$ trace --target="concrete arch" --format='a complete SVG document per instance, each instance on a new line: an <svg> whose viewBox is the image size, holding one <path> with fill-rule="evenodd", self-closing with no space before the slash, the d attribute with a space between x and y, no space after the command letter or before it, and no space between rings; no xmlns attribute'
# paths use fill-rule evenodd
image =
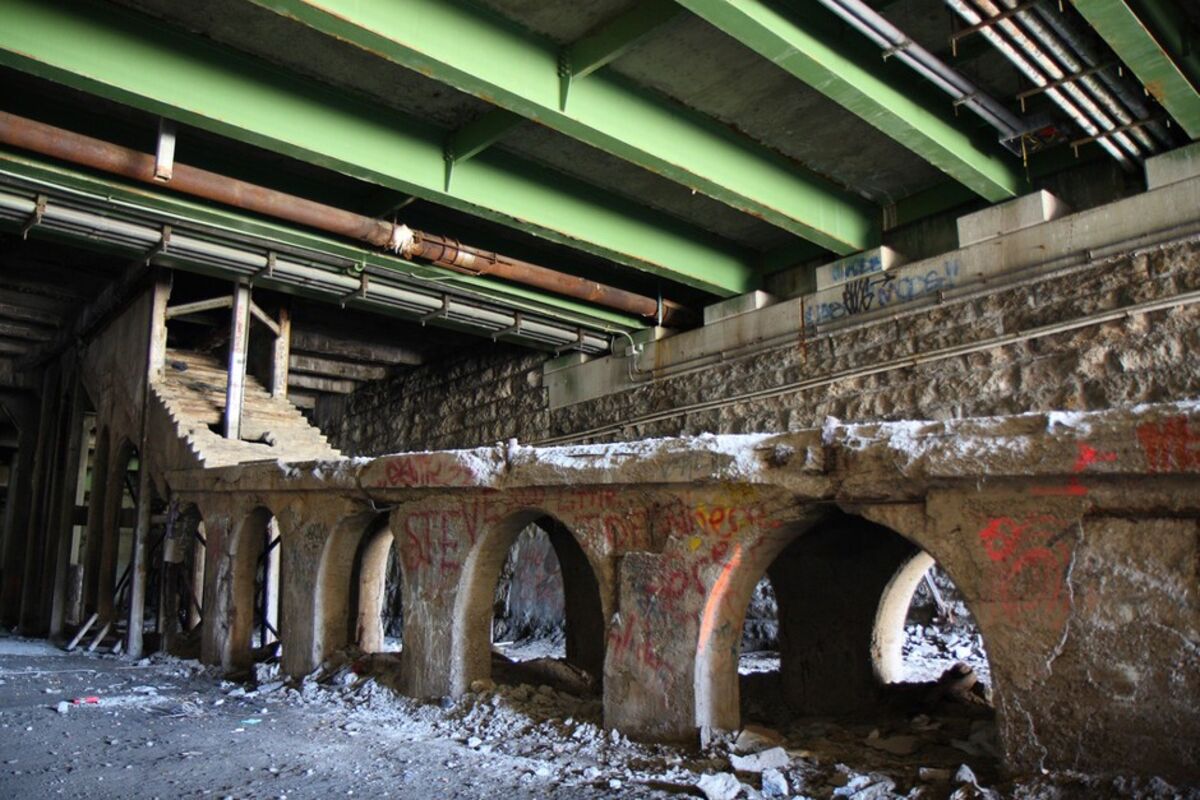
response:
<svg viewBox="0 0 1200 800"><path fill-rule="evenodd" d="M694 693L696 725L731 730L740 727L740 694L737 666L742 626L753 589L763 576L771 579L778 603L783 670L781 680L785 700L795 709L813 713L840 712L872 702L883 678L877 653L899 647L899 641L879 641L879 621L893 621L902 600L909 600L924 569L937 558L957 584L953 570L914 531L902 531L828 505L814 517L759 534L758 538L734 545L710 589L702 610L696 652ZM801 660L810 653L821 653L821 661ZM789 668L803 662L804 669Z"/></svg>
<svg viewBox="0 0 1200 800"><path fill-rule="evenodd" d="M594 644L576 643L573 654L568 633L568 661L573 657L585 660L589 671L599 679L603 671L605 623L611 613L599 588L600 569L586 542L556 516L539 508L527 508L510 513L494 525L489 526L474 545L462 565L452 616L450 688L453 695L465 692L474 680L490 677L491 671L491 638L492 604L496 586L507 554L520 532L528 526L548 518L547 530L563 569L565 595L570 596L566 581L568 569L578 580L580 596L574 602L567 600L567 628L592 625L598 620ZM594 596L599 615L590 612L582 595L589 593Z"/></svg>
<svg viewBox="0 0 1200 800"><path fill-rule="evenodd" d="M350 583L354 621L352 639L363 652L371 653L383 651L385 634L381 617L385 601L387 573L395 538L386 519L381 519L365 533L357 550L355 568ZM401 563L401 578L403 584L403 567Z"/></svg>
<svg viewBox="0 0 1200 800"><path fill-rule="evenodd" d="M923 577L936 562L932 556L922 550L916 554L898 569L883 591L876 616L871 645L872 659L876 675L881 683L892 683L901 681L904 677L902 649L904 638L904 627L914 594Z"/></svg>
<svg viewBox="0 0 1200 800"><path fill-rule="evenodd" d="M218 588L226 591L228 600L225 609L225 633L222 644L221 665L227 669L248 668L252 662L252 642L254 619L256 573L258 558L264 551L270 523L274 516L273 512L264 506L258 506L243 516L229 538L224 558L227 562L227 586Z"/></svg>
<svg viewBox="0 0 1200 800"><path fill-rule="evenodd" d="M388 516L385 512L366 511L350 515L338 521L322 547L314 592L313 646L312 663L318 664L339 649L354 644L354 587L357 556L362 542L376 530L388 528Z"/></svg>

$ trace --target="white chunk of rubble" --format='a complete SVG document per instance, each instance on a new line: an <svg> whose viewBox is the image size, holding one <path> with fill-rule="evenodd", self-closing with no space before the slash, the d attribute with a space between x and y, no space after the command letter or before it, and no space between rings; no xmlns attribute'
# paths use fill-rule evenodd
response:
<svg viewBox="0 0 1200 800"><path fill-rule="evenodd" d="M696 786L708 800L732 800L740 795L743 787L734 775L727 773L701 775Z"/></svg>

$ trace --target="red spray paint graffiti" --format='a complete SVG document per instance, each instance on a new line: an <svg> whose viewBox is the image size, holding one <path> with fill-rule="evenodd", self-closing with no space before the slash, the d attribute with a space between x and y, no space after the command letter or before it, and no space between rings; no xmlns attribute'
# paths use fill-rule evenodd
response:
<svg viewBox="0 0 1200 800"><path fill-rule="evenodd" d="M1200 469L1200 435L1190 430L1188 417L1179 416L1159 422L1143 424L1137 428L1137 437L1145 455L1147 469L1151 472L1173 472Z"/></svg>
<svg viewBox="0 0 1200 800"><path fill-rule="evenodd" d="M452 458L444 455L433 455L418 454L397 457L386 462L383 479L378 488L411 487L462 487L476 485L476 477L472 471Z"/></svg>
<svg viewBox="0 0 1200 800"><path fill-rule="evenodd" d="M1029 515L1019 520L1008 516L992 518L978 534L988 559L997 566L992 581L996 599L1003 614L1010 622L1027 624L1031 622L1054 628L1060 627L1068 615L1070 603L1066 583L1071 554L1070 543L1064 540L1070 529L1062 520L1050 515Z"/></svg>

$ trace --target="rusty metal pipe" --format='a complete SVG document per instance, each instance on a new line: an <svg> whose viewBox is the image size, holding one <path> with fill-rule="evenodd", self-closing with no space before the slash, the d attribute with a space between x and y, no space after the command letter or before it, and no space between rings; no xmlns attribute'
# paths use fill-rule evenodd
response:
<svg viewBox="0 0 1200 800"><path fill-rule="evenodd" d="M655 317L658 312L657 300L611 286L554 271L541 266L463 244L455 240L419 231L412 231L411 239L400 252L460 272L481 276L488 275L506 280L532 285L557 294L562 294L607 307L624 309L643 317Z"/></svg>
<svg viewBox="0 0 1200 800"><path fill-rule="evenodd" d="M155 156L60 128L0 111L0 142L40 154L148 184L164 186L178 192L284 220L392 250L408 258L418 258L461 273L492 276L645 318L655 318L659 313L659 302L655 299L459 243L450 239L341 209L176 162L169 183L155 179ZM688 323L691 311L669 301L662 301L663 325Z"/></svg>

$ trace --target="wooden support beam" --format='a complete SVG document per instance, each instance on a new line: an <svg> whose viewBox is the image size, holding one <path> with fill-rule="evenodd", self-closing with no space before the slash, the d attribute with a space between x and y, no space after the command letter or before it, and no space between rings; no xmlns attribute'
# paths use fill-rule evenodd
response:
<svg viewBox="0 0 1200 800"><path fill-rule="evenodd" d="M280 331L279 326L264 310L251 300L250 307L251 314L269 329L273 335L278 336Z"/></svg>
<svg viewBox="0 0 1200 800"><path fill-rule="evenodd" d="M49 592L49 636L53 638L62 635L66 611L67 571L70 561L73 526L73 511L81 477L81 463L86 463L86 453L83 449L84 438L83 434L84 416L87 400L82 384L77 377L71 383L69 407L66 417L67 430L65 454L58 467L58 479L53 500L55 506L48 531L54 545L51 549L54 557L46 563L53 564L53 575L44 577L44 592Z"/></svg>
<svg viewBox="0 0 1200 800"><path fill-rule="evenodd" d="M289 307L285 305L279 309L278 327L273 345L271 378L272 382L271 389L273 396L282 398L287 397L288 377L291 360L290 352L291 344L291 320Z"/></svg>
<svg viewBox="0 0 1200 800"><path fill-rule="evenodd" d="M39 636L45 633L40 614L40 597L38 592L45 560L43 549L49 497L49 485L53 477L54 443L61 402L59 364L53 364L42 372L41 410L35 447L29 513L26 527L22 533L24 540L24 569L20 594L19 631L24 635Z"/></svg>
<svg viewBox="0 0 1200 800"><path fill-rule="evenodd" d="M383 379L389 374L389 368L384 366L361 364L316 356L302 355L292 355L290 359L290 369L295 372L364 382Z"/></svg>
<svg viewBox="0 0 1200 800"><path fill-rule="evenodd" d="M231 308L233 301L232 297L224 296L167 307L166 316L168 320L222 308Z"/></svg>
<svg viewBox="0 0 1200 800"><path fill-rule="evenodd" d="M0 335L6 336L21 340L25 340L32 343L39 343L48 342L54 339L54 334L53 330L43 326L0 320Z"/></svg>
<svg viewBox="0 0 1200 800"><path fill-rule="evenodd" d="M130 605L124 650L132 657L140 657L142 653L148 554L147 542L152 521L153 486L151 476L148 418L150 383L163 371L167 341L166 315L171 289L170 276L159 274L153 289L148 335L148 347L141 414L141 431L139 445L139 476L130 583ZM244 346L243 342L243 371L244 367ZM233 310L237 310L236 298Z"/></svg>
<svg viewBox="0 0 1200 800"><path fill-rule="evenodd" d="M340 379L328 378L292 373L289 377L289 386L313 390L326 393L349 394L357 388L357 384L353 381Z"/></svg>
<svg viewBox="0 0 1200 800"><path fill-rule="evenodd" d="M301 328L293 331L291 344L292 350L329 356L335 356L354 361L382 364L397 364L418 365L424 362L424 355L417 350L401 346L359 341L330 335L322 332Z"/></svg>
<svg viewBox="0 0 1200 800"><path fill-rule="evenodd" d="M130 603L125 644L125 650L132 657L136 658L141 656L143 644L143 632L145 597L147 578L147 543L151 521L152 489L151 470L144 455L140 455L138 474L138 493L130 581Z"/></svg>
<svg viewBox="0 0 1200 800"><path fill-rule="evenodd" d="M228 360L226 406L224 416L223 434L226 438L236 440L240 438L242 412L244 397L248 341L249 336L250 290L247 285L238 284L234 290Z"/></svg>
<svg viewBox="0 0 1200 800"><path fill-rule="evenodd" d="M0 299L0 318L20 323L27 323L49 327L55 327L62 323L60 315L21 304L9 302Z"/></svg>

